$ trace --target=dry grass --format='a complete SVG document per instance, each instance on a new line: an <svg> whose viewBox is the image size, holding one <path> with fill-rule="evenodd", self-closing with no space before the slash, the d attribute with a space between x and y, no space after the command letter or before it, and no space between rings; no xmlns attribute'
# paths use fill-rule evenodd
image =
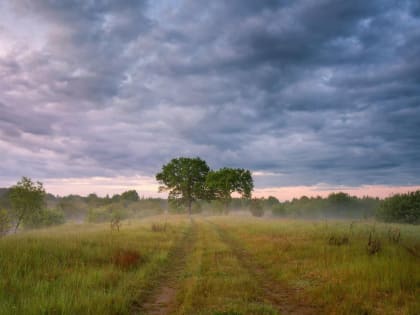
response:
<svg viewBox="0 0 420 315"><path fill-rule="evenodd" d="M166 232L167 228L167 223L165 222L166 223L161 224L163 223L152 223L151 228L152 231L155 232Z"/></svg>
<svg viewBox="0 0 420 315"><path fill-rule="evenodd" d="M134 250L129 250L120 249L116 250L112 258L112 261L114 265L122 269L127 270L134 268L139 266L139 264L145 261L145 258L141 256L139 252Z"/></svg>

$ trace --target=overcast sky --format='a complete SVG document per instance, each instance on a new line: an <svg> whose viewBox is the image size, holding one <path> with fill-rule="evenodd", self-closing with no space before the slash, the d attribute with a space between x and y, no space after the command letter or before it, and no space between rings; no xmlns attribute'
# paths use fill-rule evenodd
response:
<svg viewBox="0 0 420 315"><path fill-rule="evenodd" d="M215 1L179 0L138 1L132 0L1 0L0 9L0 186L12 185L23 175L42 181L55 193L116 191L135 186L143 193L151 195L157 192L154 176L170 158L181 156L200 156L214 169L225 166L248 168L254 172L258 192L284 190L293 187L312 187L316 192L343 188L378 187L392 192L394 186L420 186L420 0L269 0L265 1L245 0Z"/></svg>

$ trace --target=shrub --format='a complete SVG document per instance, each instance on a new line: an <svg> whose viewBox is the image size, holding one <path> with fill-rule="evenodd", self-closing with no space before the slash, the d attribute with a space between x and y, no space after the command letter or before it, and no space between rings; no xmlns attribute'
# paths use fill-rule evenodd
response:
<svg viewBox="0 0 420 315"><path fill-rule="evenodd" d="M95 208L90 208L88 212L87 219L88 222L96 223L110 221L111 219L111 211L106 207L99 207Z"/></svg>
<svg viewBox="0 0 420 315"><path fill-rule="evenodd" d="M115 230L119 231L121 226L122 215L120 211L116 211L111 214L111 223L110 221L111 230Z"/></svg>
<svg viewBox="0 0 420 315"><path fill-rule="evenodd" d="M120 221L127 218L128 217L127 210L122 207L119 203L114 203L109 205L100 207L94 208L89 209L87 217L87 221L92 223L109 222L114 220L119 217L119 221Z"/></svg>
<svg viewBox="0 0 420 315"><path fill-rule="evenodd" d="M272 207L272 215L277 216L282 216L286 215L286 208L284 204L278 203Z"/></svg>
<svg viewBox="0 0 420 315"><path fill-rule="evenodd" d="M0 237L6 235L9 230L11 226L10 223L10 221L8 213L6 210L0 210Z"/></svg>
<svg viewBox="0 0 420 315"><path fill-rule="evenodd" d="M250 206L250 210L252 215L258 217L262 217L264 214L264 209L261 200L255 198L251 200Z"/></svg>
<svg viewBox="0 0 420 315"><path fill-rule="evenodd" d="M375 234L371 232L369 235L368 243L367 246L367 250L369 255L373 255L379 252L381 249L382 248L380 240L373 235Z"/></svg>
<svg viewBox="0 0 420 315"><path fill-rule="evenodd" d="M118 249L114 254L112 258L112 261L114 265L122 269L126 270L134 268L144 260L142 256L141 256L139 252L132 250L128 250Z"/></svg>
<svg viewBox="0 0 420 315"><path fill-rule="evenodd" d="M40 211L35 213L26 219L24 222L25 227L33 228L44 227L62 224L65 223L64 213L60 210L56 208L57 209L44 209Z"/></svg>
<svg viewBox="0 0 420 315"><path fill-rule="evenodd" d="M349 238L347 236L343 236L331 235L328 240L328 242L330 245L334 245L338 246L345 245L349 243Z"/></svg>

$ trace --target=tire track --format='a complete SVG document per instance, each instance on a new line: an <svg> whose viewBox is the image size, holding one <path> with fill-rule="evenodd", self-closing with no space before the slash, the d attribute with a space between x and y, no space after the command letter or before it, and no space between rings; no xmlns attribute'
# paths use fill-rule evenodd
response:
<svg viewBox="0 0 420 315"><path fill-rule="evenodd" d="M259 298L263 301L271 304L280 314L288 315L297 314L302 315L323 314L319 308L299 300L298 294L300 289L296 288L293 288L270 278L267 274L266 268L256 263L254 257L244 248L240 242L236 239L225 229L212 221L205 220L213 226L219 235L221 240L231 249L232 253L236 256L242 267L248 271L256 280L262 291L263 296Z"/></svg>
<svg viewBox="0 0 420 315"><path fill-rule="evenodd" d="M180 277L185 266L187 257L193 250L197 236L197 227L193 219L190 226L182 238L177 246L173 249L169 255L168 260L164 268L151 286L149 291L139 300L134 304L132 314L157 315L162 315L169 314L175 311L176 305L176 298L180 282L181 284Z"/></svg>

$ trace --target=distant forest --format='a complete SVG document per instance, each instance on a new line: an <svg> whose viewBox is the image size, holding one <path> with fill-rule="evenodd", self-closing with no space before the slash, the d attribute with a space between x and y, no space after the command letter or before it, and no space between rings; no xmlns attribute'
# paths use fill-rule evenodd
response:
<svg viewBox="0 0 420 315"><path fill-rule="evenodd" d="M223 202L216 200L208 202L202 201L194 202L191 213L201 213L207 215L250 212L254 216L260 217L265 216L301 218L312 219L362 219L375 218L383 221L420 224L420 191L416 192L393 196L384 200L368 197L358 198L342 192L334 193L325 198L319 197L303 197L289 201L281 202L273 196L266 198L232 198L228 206ZM164 213L184 213L187 209L162 198L141 198L135 190L130 190L120 194L116 194L112 196L100 197L95 194L91 194L87 196L72 195L61 197L50 194L45 194L45 210L37 217L23 223L24 227L39 227L60 224L68 221L81 222L109 222L116 216L121 219L138 218ZM0 210L10 213L11 205L9 195L9 189L0 187Z"/></svg>

